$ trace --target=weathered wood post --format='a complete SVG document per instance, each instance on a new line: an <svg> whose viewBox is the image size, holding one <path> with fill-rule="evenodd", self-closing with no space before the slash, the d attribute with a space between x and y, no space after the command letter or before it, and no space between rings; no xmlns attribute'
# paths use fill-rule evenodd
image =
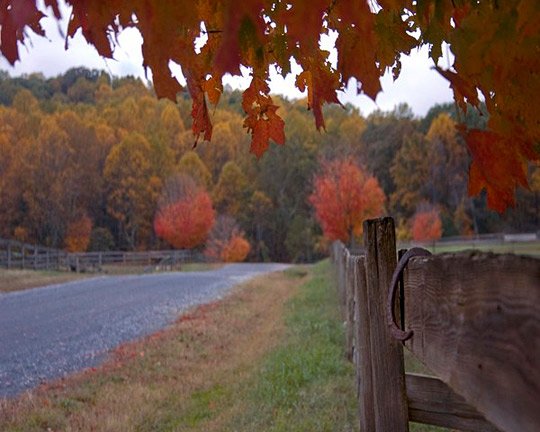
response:
<svg viewBox="0 0 540 432"><path fill-rule="evenodd" d="M355 312L354 289L354 256L348 253L345 263L345 308L346 330L346 356L349 361L353 361L354 351L355 351L354 342L354 319Z"/></svg>
<svg viewBox="0 0 540 432"><path fill-rule="evenodd" d="M346 322L347 318L346 301L346 277L347 263L349 255L349 251L345 248L342 248L341 253L339 260L339 275L338 286L339 290L340 310L342 319Z"/></svg>
<svg viewBox="0 0 540 432"><path fill-rule="evenodd" d="M374 400L372 378L372 366L370 332L370 323L368 305L368 298L366 282L365 256L354 257L353 269L354 275L355 323L354 327L355 347L356 351L355 364L359 409L359 413L360 431L367 432L375 431Z"/></svg>
<svg viewBox="0 0 540 432"><path fill-rule="evenodd" d="M388 287L397 264L397 259L394 222L392 218L387 217L379 219L364 221L364 244L366 252L365 268L366 272L369 330L374 408L375 432L408 432L408 411L405 387L405 380L403 356L403 349L401 343L392 337L386 321L385 308ZM363 431L368 432L369 428Z"/></svg>

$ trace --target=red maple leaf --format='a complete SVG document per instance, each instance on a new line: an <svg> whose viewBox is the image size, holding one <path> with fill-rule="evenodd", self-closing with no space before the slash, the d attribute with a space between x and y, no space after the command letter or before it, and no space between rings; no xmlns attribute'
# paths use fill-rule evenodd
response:
<svg viewBox="0 0 540 432"><path fill-rule="evenodd" d="M514 194L516 186L528 187L526 167L526 160L520 153L515 143L491 131L472 129L465 132L466 143L472 156L472 161L469 172L469 195L478 195L484 188L487 192L488 206L501 213L508 207L514 205Z"/></svg>
<svg viewBox="0 0 540 432"><path fill-rule="evenodd" d="M0 51L12 66L19 58L17 42L19 41L24 42L25 32L25 28L28 27L38 34L45 35L39 21L45 15L38 10L34 1L28 0L2 0L0 3Z"/></svg>
<svg viewBox="0 0 540 432"><path fill-rule="evenodd" d="M262 79L258 77L253 77L249 87L243 94L242 105L247 116L244 122L244 126L252 135L252 141L250 151L258 157L262 156L268 147L270 138L280 145L285 143L284 123L280 116L276 113L278 106L273 104L272 98L268 94L270 90L267 83Z"/></svg>

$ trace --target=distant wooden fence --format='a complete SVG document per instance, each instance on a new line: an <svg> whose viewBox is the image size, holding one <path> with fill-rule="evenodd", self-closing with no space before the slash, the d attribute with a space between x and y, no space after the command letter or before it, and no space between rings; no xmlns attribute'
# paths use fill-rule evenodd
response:
<svg viewBox="0 0 540 432"><path fill-rule="evenodd" d="M0 239L0 267L11 269L55 270L66 269L66 262L68 254L64 251L35 245L28 244L12 240Z"/></svg>
<svg viewBox="0 0 540 432"><path fill-rule="evenodd" d="M347 355L356 365L361 432L408 432L408 422L413 421L467 431L535 432L540 430L540 260L534 258L473 252L435 256L417 248L408 252L400 251L401 261L397 262L394 222L390 217L364 222L364 254L352 255L340 242L333 245L332 257L336 269L341 306L347 330ZM404 372L403 345L437 376L433 377ZM391 286L396 285L397 291L393 296Z"/></svg>
<svg viewBox="0 0 540 432"><path fill-rule="evenodd" d="M100 271L103 266L110 265L142 266L155 267L169 267L188 262L199 262L204 260L203 255L187 250L170 250L135 252L113 251L77 253L69 253L65 251L33 245L11 240L0 239L0 268L16 269L82 271Z"/></svg>
<svg viewBox="0 0 540 432"><path fill-rule="evenodd" d="M512 253L517 249L519 250L522 245L528 243L536 243L540 241L540 230L539 232L519 233L512 234L502 233L484 234L467 237L460 236L458 237L445 237L441 238L436 241L429 241L406 244L403 244L403 247L409 247L418 246L427 247L433 252L442 252L447 251L453 247L457 247L460 249L502 249Z"/></svg>

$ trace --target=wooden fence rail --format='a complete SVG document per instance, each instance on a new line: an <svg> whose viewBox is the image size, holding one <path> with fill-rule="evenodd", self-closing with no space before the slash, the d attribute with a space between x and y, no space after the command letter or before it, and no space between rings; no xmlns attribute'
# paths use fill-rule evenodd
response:
<svg viewBox="0 0 540 432"><path fill-rule="evenodd" d="M174 266L182 263L203 261L206 259L199 253L195 253L189 250L170 250L135 252L113 251L70 253L60 250L33 245L11 240L0 239L0 268L15 269L79 271L100 271L103 265L126 265L156 267Z"/></svg>
<svg viewBox="0 0 540 432"><path fill-rule="evenodd" d="M364 252L359 255L352 254L340 243L334 243L332 250L341 307L346 326L346 354L356 365L361 432L393 432L408 431L408 422L413 421L467 431L531 432L540 430L540 260L534 258L474 252L413 257L406 263L401 263L405 269L395 301L391 302L390 286L397 264L394 223L391 217L364 222ZM404 373L403 346L437 376L427 376ZM412 335L405 343L398 339ZM401 328L393 330L394 322Z"/></svg>

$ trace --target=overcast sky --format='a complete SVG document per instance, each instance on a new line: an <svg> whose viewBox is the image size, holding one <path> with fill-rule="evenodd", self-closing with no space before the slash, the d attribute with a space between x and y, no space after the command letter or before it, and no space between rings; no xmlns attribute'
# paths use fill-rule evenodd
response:
<svg viewBox="0 0 540 432"><path fill-rule="evenodd" d="M7 70L11 76L40 72L49 77L61 74L71 67L84 66L90 68L103 69L116 76L133 75L145 79L145 73L143 69L141 49L142 39L138 31L133 29L127 29L119 37L119 45L114 51L115 60L106 60L100 57L95 49L87 43L79 31L74 38L69 40L69 48L65 51L65 42L57 29L58 25L53 19L45 18L41 21L45 29L48 39L35 35L31 33L30 41L20 49L21 60L13 67L0 55L0 69ZM338 97L342 103L349 102L357 106L365 116L376 109L391 110L398 104L404 102L408 103L416 115L422 116L436 103L448 102L452 100L452 94L447 81L432 69L433 63L428 57L427 47L413 53L409 56L402 56L402 71L400 77L394 83L390 74L386 74L382 80L383 92L379 94L375 103L367 96L355 96L351 86ZM282 94L289 98L300 97L303 95L294 87L294 79L292 75L284 79L275 73L271 73L271 91ZM224 82L241 89L248 87L249 80L241 77L225 77ZM327 43L332 44L331 38Z"/></svg>

